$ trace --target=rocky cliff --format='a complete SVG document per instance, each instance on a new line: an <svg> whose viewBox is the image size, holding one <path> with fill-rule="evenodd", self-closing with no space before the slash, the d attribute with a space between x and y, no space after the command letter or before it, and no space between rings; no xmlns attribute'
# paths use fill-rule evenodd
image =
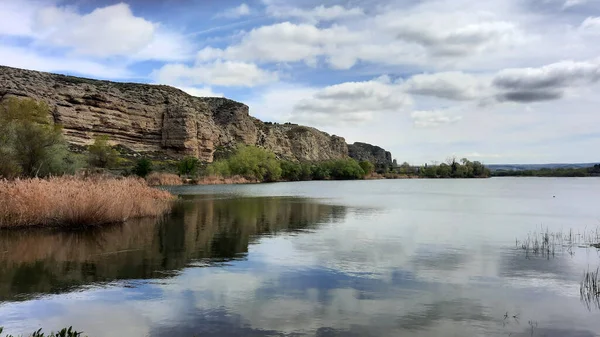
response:
<svg viewBox="0 0 600 337"><path fill-rule="evenodd" d="M365 143L355 142L354 144L348 145L349 156L357 160L361 161L366 160L370 161L375 164L381 166L391 166L393 162L391 153L378 146L373 145Z"/></svg>
<svg viewBox="0 0 600 337"><path fill-rule="evenodd" d="M119 144L137 152L158 152L176 158L191 154L205 161L212 161L216 150L222 148L230 148L239 143L263 147L270 150L283 159L316 161L343 158L350 154L344 138L322 132L314 128L290 124L267 124L249 115L248 106L225 98L202 98L192 96L178 89L168 86L102 81L0 66L0 102L10 96L28 97L48 103L55 122L62 125L65 137L71 143L77 145L90 145L96 135L108 135L114 144Z"/></svg>

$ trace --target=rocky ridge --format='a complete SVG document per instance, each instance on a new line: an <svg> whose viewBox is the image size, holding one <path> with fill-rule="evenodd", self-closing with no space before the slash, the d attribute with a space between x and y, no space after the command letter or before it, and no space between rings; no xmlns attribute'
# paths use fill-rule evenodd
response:
<svg viewBox="0 0 600 337"><path fill-rule="evenodd" d="M137 152L157 152L176 158L191 154L210 163L219 149L230 148L239 143L263 147L272 151L280 158L305 161L317 161L343 158L363 151L351 151L343 138L320 131L314 128L292 124L275 124L265 123L249 115L249 109L247 105L226 98L206 97L195 97L171 86L103 81L0 66L0 102L11 96L27 97L46 102L50 106L54 122L62 125L65 137L71 144L83 146L91 144L95 136L108 134L112 143L121 145Z"/></svg>

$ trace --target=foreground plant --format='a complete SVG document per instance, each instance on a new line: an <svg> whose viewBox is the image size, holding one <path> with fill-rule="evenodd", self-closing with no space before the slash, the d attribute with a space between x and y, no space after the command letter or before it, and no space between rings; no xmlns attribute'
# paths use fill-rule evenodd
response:
<svg viewBox="0 0 600 337"><path fill-rule="evenodd" d="M168 192L149 187L144 180L135 178L120 179L100 177L81 178L70 176L46 179L0 180L0 228L32 226L52 226L67 227L90 226L122 222L132 218L155 216L162 215L169 210L173 196Z"/></svg>
<svg viewBox="0 0 600 337"><path fill-rule="evenodd" d="M78 332L73 330L72 327L68 327L70 328L64 328L56 333L52 331L48 337L80 337L82 334L82 332ZM46 335L42 331L42 329L39 329L28 336L35 337L45 337ZM2 336L3 331L3 327L0 327L0 336ZM4 337L14 337L16 336L11 335L7 335Z"/></svg>

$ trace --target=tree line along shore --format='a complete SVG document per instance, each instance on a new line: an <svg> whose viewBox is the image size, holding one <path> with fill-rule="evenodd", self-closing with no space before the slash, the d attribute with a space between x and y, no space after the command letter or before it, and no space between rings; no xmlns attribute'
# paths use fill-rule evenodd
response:
<svg viewBox="0 0 600 337"><path fill-rule="evenodd" d="M394 178L475 178L490 177L490 172L483 164L465 159L458 161L454 160L438 165L411 166L406 163L402 165L375 165L368 161L357 161L351 158L345 158L320 162L298 162L278 159L275 154L265 149L241 144L219 156L211 163L204 163L194 157L188 157L178 160L164 160L138 155L126 155L119 146L112 146L108 136L98 136L92 144L81 151L73 151L63 136L60 125L54 123L48 105L31 99L11 97L0 104L0 191L0 228L15 228L35 226L51 226L72 227L96 225L126 221L131 218L161 215L169 211L169 205L175 197L165 191L149 187L159 185L250 183L287 181L375 179Z"/></svg>

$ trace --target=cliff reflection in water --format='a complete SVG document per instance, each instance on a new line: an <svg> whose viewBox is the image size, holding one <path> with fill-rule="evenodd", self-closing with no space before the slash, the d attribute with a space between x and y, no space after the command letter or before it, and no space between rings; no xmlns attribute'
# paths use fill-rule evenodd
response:
<svg viewBox="0 0 600 337"><path fill-rule="evenodd" d="M38 295L70 291L83 286L118 280L135 279L162 278L172 275L194 261L201 260L208 265L245 257L249 245L259 236L285 231L291 232L314 229L321 224L344 219L346 212L345 207L317 203L312 200L293 198L252 198L216 199L211 195L187 197L175 207L174 212L164 219L139 219L122 225L82 232L16 231L0 231L0 301L26 300Z"/></svg>

